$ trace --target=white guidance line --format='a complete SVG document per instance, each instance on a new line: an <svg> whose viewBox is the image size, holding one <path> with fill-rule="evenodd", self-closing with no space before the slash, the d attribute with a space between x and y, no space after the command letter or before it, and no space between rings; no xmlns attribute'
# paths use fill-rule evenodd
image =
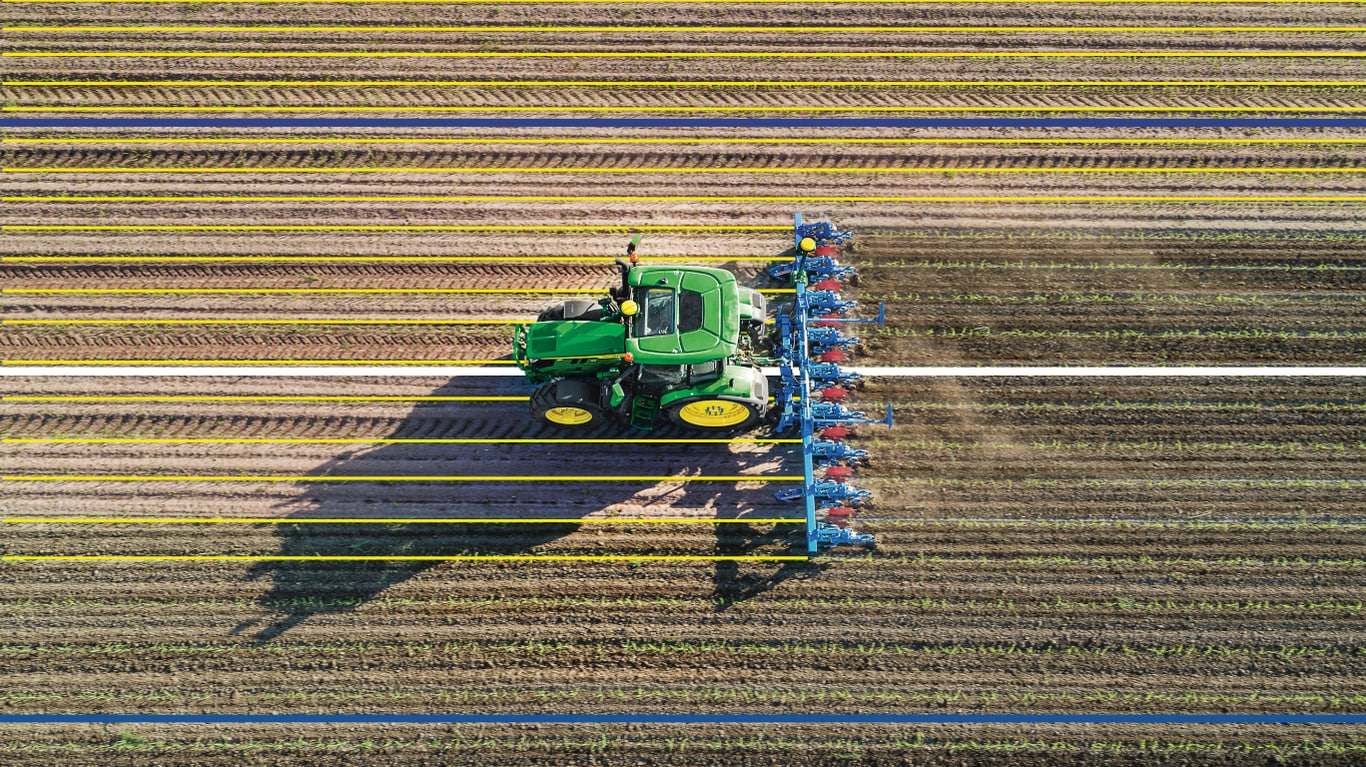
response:
<svg viewBox="0 0 1366 767"><path fill-rule="evenodd" d="M1347 367L1319 366L1315 367L1247 366L1184 367L1168 366L1133 367L1063 367L1015 366L1011 367L857 367L849 369L866 377L1357 377L1366 376L1366 367Z"/></svg>
<svg viewBox="0 0 1366 767"><path fill-rule="evenodd" d="M103 365L23 366L0 366L0 376L55 377L359 377L419 377L446 378L469 377L481 378L504 377L523 378L523 373L515 367L489 366L338 366L154 366L107 366Z"/></svg>
<svg viewBox="0 0 1366 767"><path fill-rule="evenodd" d="M477 366L461 367L385 366L328 366L324 367L236 366L207 367L185 366L138 367L134 366L16 366L0 366L0 377L359 377L522 377L522 373L514 367ZM1301 366L1147 367L1061 367L1017 366L1013 367L854 367L844 369L867 377L985 378L1002 377L1366 377L1366 367ZM765 374L777 376L777 368L767 368Z"/></svg>

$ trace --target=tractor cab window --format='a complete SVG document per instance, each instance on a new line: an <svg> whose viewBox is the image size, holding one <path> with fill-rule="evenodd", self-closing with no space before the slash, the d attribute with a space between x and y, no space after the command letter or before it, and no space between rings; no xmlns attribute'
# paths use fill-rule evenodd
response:
<svg viewBox="0 0 1366 767"><path fill-rule="evenodd" d="M663 288L642 288L637 290L635 300L639 308L634 320L633 335L637 337L668 335L674 333L675 323L675 297L673 289Z"/></svg>
<svg viewBox="0 0 1366 767"><path fill-rule="evenodd" d="M639 384L648 390L659 390L673 388L684 384L688 379L688 367L681 365L642 365L639 369Z"/></svg>
<svg viewBox="0 0 1366 767"><path fill-rule="evenodd" d="M678 316L679 332L685 333L701 329L703 325L703 295L694 291L681 290L679 294Z"/></svg>
<svg viewBox="0 0 1366 767"><path fill-rule="evenodd" d="M714 360L689 366L689 382L692 386L716 380L720 377L723 367L722 362L718 360Z"/></svg>

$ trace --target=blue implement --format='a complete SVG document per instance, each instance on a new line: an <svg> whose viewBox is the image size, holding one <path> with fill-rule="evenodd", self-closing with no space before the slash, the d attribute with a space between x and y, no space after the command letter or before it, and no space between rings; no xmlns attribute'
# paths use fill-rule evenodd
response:
<svg viewBox="0 0 1366 767"><path fill-rule="evenodd" d="M857 424L892 423L891 405L883 418L873 418L838 402L863 381L859 374L843 370L838 363L859 341L840 332L839 323L885 323L885 305L880 305L875 319L849 316L859 303L840 297L841 281L854 276L855 268L838 265L837 248L853 237L827 221L806 223L799 212L794 217L792 260L769 268L769 276L791 283L796 300L778 310L770 363L777 367L782 381L777 388L778 432L798 429L802 440L803 486L778 490L773 497L782 502L801 502L805 505L808 556L840 546L874 547L874 536L853 530L848 523L859 505L871 500L871 493L843 482L849 469L832 470L835 466L852 464L867 458L869 453L830 439L817 439L816 431ZM815 475L816 468L828 470L828 477L818 480ZM818 507L824 517L818 520Z"/></svg>

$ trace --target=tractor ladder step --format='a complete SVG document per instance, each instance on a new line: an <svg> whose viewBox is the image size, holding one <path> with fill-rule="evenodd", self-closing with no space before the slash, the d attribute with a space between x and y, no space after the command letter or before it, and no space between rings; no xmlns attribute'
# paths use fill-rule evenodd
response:
<svg viewBox="0 0 1366 767"><path fill-rule="evenodd" d="M631 427L644 431L649 431L653 430L659 407L660 399L657 395L642 392L636 394L631 405L630 421Z"/></svg>

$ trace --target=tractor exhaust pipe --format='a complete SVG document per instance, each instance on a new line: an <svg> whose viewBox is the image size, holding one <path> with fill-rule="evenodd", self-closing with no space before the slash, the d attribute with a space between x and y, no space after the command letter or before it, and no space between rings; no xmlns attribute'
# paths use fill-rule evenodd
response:
<svg viewBox="0 0 1366 767"><path fill-rule="evenodd" d="M617 301L627 301L630 297L630 292L628 278L629 271L637 262L636 248L643 235L637 234L628 244L626 248L626 255L628 260L615 259L615 263L620 273L621 279L621 287L619 292L615 290L609 291Z"/></svg>
<svg viewBox="0 0 1366 767"><path fill-rule="evenodd" d="M632 265L623 259L615 259L614 262L619 272L622 286L618 289L613 289L609 291L616 301L624 301L630 299L630 292L628 276Z"/></svg>

